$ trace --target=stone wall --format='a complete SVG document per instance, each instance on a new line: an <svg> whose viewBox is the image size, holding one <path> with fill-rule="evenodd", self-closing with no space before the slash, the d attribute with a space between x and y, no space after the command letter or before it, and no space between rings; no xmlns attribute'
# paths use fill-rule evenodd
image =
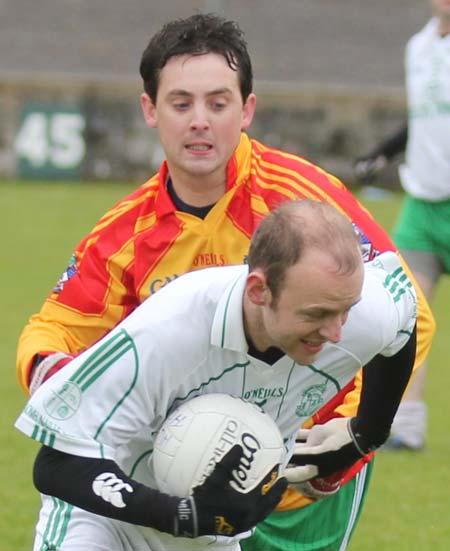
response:
<svg viewBox="0 0 450 551"><path fill-rule="evenodd" d="M0 177L85 178L143 181L155 169L161 156L155 133L146 128L140 114L139 99L141 85L138 73L139 58L151 35L167 20L189 15L196 11L215 11L237 21L245 32L252 58L259 103L251 135L305 156L352 183L351 161L402 123L404 115L403 80L403 53L406 40L425 24L430 15L429 0L379 0L372 2L357 0L256 0L131 0L124 2L117 0L40 0L38 10L33 0L0 0ZM386 184L396 183L396 168L392 167L382 175Z"/></svg>
<svg viewBox="0 0 450 551"><path fill-rule="evenodd" d="M155 131L147 128L142 118L139 103L140 85L125 80L113 83L107 79L92 81L67 77L52 81L48 79L38 82L22 78L8 83L0 84L0 178L41 178L143 181L156 169L160 162L162 154ZM257 114L249 133L267 144L285 149L304 156L340 177L349 185L353 185L352 161L372 147L376 142L396 130L404 122L405 111L402 87L361 89L319 85L302 86L256 82L256 90L258 101ZM381 183L387 185L398 185L395 167L390 167L382 176Z"/></svg>

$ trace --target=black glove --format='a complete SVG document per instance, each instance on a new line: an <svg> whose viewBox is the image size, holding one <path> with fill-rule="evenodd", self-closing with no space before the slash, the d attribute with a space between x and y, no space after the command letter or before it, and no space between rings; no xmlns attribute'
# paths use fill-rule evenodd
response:
<svg viewBox="0 0 450 551"><path fill-rule="evenodd" d="M278 473L277 464L256 487L247 493L240 492L232 487L233 471L238 467L243 454L243 449L236 444L216 465L213 471L201 485L194 488L192 496L179 501L175 521L174 535L193 538L203 535L218 535L231 536L249 530L271 513L280 500L287 486L286 478L277 479Z"/></svg>
<svg viewBox="0 0 450 551"><path fill-rule="evenodd" d="M297 442L289 467L285 470L285 475L289 482L297 483L317 477L326 477L341 470L349 468L361 458L382 443L387 438L388 433L375 445L362 436L358 427L359 421L357 417L351 418L339 418L333 419L322 425L316 425L309 429L302 429L299 433L304 442Z"/></svg>

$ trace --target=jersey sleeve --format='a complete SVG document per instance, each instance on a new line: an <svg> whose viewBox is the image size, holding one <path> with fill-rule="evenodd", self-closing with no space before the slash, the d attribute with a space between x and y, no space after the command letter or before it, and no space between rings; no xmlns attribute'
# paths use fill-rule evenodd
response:
<svg viewBox="0 0 450 551"><path fill-rule="evenodd" d="M376 278L378 285L382 285L385 293L386 303L385 308L376 301L373 307L373 311L377 311L380 320L379 322L382 328L386 327L385 336L386 342L379 354L386 356L393 356L404 346L411 336L417 321L417 297L415 288L405 272L397 254L388 252L379 256L366 266L367 274L372 274Z"/></svg>
<svg viewBox="0 0 450 551"><path fill-rule="evenodd" d="M19 337L17 353L17 372L19 381L24 390L28 392L29 376L33 360L36 354L59 352L77 354L98 340L116 325L137 306L138 302L134 287L133 238L136 222L139 218L140 207L145 197L145 192L141 189L119 203L104 215L89 234L79 243L71 257L68 265L38 312L31 317Z"/></svg>
<svg viewBox="0 0 450 551"><path fill-rule="evenodd" d="M86 457L116 460L116 451L139 434L143 427L150 433L155 411L147 404L153 388L158 386L157 377L152 371L152 385L150 385L147 370L142 367L142 345L139 341L139 335L132 335L120 325L96 344L80 354L65 367L37 389L16 421L15 427L28 436L44 445L69 454Z"/></svg>

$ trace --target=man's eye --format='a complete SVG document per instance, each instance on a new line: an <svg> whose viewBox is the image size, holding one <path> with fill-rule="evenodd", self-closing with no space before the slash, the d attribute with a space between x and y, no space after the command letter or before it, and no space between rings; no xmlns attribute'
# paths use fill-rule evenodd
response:
<svg viewBox="0 0 450 551"><path fill-rule="evenodd" d="M327 315L323 312L308 312L310 313L302 314L302 316L308 321L316 321L321 319Z"/></svg>

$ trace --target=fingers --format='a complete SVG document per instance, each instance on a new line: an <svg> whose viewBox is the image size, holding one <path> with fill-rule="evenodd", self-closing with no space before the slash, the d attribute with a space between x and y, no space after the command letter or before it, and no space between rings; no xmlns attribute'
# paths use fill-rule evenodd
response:
<svg viewBox="0 0 450 551"><path fill-rule="evenodd" d="M316 477L318 474L318 467L314 465L305 465L303 466L293 467L289 467L285 469L284 475L288 482L293 483L298 483L303 482Z"/></svg>
<svg viewBox="0 0 450 551"><path fill-rule="evenodd" d="M299 429L298 434L297 432L296 442L306 442L306 441L311 430L312 429Z"/></svg>
<svg viewBox="0 0 450 551"><path fill-rule="evenodd" d="M240 445L236 444L228 451L216 465L216 468L227 471L228 473L237 468L243 455L243 449Z"/></svg>
<svg viewBox="0 0 450 551"><path fill-rule="evenodd" d="M297 464L304 464L308 462L307 459L311 456L316 456L327 451L330 451L330 447L328 441L324 441L316 444L302 443L295 444L294 449L292 460Z"/></svg>
<svg viewBox="0 0 450 551"><path fill-rule="evenodd" d="M265 519L275 508L281 500L281 499L287 488L288 484L287 478L283 477L278 479L273 483L268 491L265 495L263 494L259 501L260 505L257 511L255 518L254 524L258 523Z"/></svg>

